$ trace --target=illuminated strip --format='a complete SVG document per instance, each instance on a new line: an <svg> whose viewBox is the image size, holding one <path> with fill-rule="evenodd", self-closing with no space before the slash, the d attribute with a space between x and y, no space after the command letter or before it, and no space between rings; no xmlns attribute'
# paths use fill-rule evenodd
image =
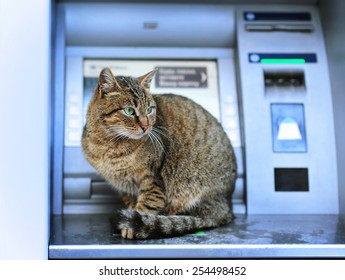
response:
<svg viewBox="0 0 345 280"><path fill-rule="evenodd" d="M306 63L305 59L301 58L263 58L259 61L263 64L304 64Z"/></svg>

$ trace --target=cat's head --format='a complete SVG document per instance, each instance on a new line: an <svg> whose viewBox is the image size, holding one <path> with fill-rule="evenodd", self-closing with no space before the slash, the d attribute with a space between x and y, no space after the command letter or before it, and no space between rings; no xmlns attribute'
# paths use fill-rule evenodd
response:
<svg viewBox="0 0 345 280"><path fill-rule="evenodd" d="M150 84L154 75L157 70L154 70L140 77L136 78L124 76L114 76L109 68L104 68L100 73L97 87L89 106L87 121L92 123L94 127L99 130L103 130L108 137L115 139L127 138L134 139L140 139L144 136L150 134L156 121L156 104L150 92Z"/></svg>

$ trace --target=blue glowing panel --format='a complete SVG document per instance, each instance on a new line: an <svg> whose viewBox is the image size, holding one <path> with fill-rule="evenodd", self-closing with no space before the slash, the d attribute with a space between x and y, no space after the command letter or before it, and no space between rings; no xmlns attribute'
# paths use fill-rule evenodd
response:
<svg viewBox="0 0 345 280"><path fill-rule="evenodd" d="M302 152L307 152L307 144L305 128L304 108L304 104L271 104L272 138L273 136L273 151L279 153Z"/></svg>

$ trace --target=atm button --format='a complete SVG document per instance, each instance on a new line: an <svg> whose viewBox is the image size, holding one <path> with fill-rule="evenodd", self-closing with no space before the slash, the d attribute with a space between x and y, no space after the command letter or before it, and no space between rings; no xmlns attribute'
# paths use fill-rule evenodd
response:
<svg viewBox="0 0 345 280"><path fill-rule="evenodd" d="M71 128L79 128L81 127L81 123L80 119L70 119L68 122L68 127Z"/></svg>
<svg viewBox="0 0 345 280"><path fill-rule="evenodd" d="M69 106L68 110L68 114L71 115L80 115L80 112L79 107L75 106Z"/></svg>
<svg viewBox="0 0 345 280"><path fill-rule="evenodd" d="M70 93L68 96L68 101L71 103L80 103L81 99L80 95L76 93Z"/></svg>
<svg viewBox="0 0 345 280"><path fill-rule="evenodd" d="M224 102L227 104L231 104L235 103L235 97L232 95L227 95L226 97L225 95Z"/></svg>
<svg viewBox="0 0 345 280"><path fill-rule="evenodd" d="M70 131L68 134L68 141L73 142L77 142L81 140L81 135L80 131Z"/></svg>
<svg viewBox="0 0 345 280"><path fill-rule="evenodd" d="M236 108L233 106L226 108L224 114L226 118L231 117L236 115Z"/></svg>
<svg viewBox="0 0 345 280"><path fill-rule="evenodd" d="M237 131L233 130L228 130L226 131L231 141L237 142L239 139Z"/></svg>
<svg viewBox="0 0 345 280"><path fill-rule="evenodd" d="M232 130L237 129L238 125L237 124L237 118L226 118L223 122L223 126L225 130Z"/></svg>

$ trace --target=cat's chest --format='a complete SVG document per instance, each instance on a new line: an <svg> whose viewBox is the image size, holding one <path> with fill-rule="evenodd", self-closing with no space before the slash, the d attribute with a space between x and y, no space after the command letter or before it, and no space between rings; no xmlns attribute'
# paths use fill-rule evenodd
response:
<svg viewBox="0 0 345 280"><path fill-rule="evenodd" d="M135 154L131 154L120 156L119 156L115 154L110 151L110 152L105 153L100 163L102 171L106 173L108 172L113 175L119 179L127 179L132 178L134 173L135 175L136 163L136 156Z"/></svg>
<svg viewBox="0 0 345 280"><path fill-rule="evenodd" d="M101 175L115 187L120 190L128 192L128 188L131 188L130 194L135 194L139 187L140 179L154 169L154 165L152 161L157 162L155 158L150 157L150 153L146 146L139 147L136 149L121 149L121 153L119 149L104 146L98 149L97 157L93 157L93 161L92 164Z"/></svg>
<svg viewBox="0 0 345 280"><path fill-rule="evenodd" d="M98 161L96 168L102 175L112 181L136 181L140 173L147 168L147 162L144 154L138 151L124 154L119 154L110 149L104 153L102 157Z"/></svg>

